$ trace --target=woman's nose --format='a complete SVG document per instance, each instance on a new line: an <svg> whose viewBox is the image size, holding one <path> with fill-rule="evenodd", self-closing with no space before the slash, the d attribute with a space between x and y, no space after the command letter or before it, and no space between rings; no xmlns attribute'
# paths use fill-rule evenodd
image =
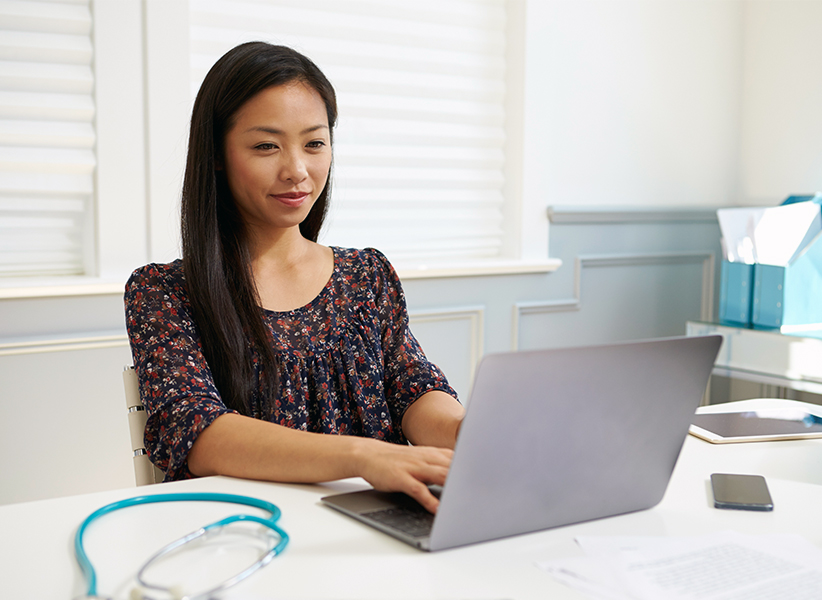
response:
<svg viewBox="0 0 822 600"><path fill-rule="evenodd" d="M280 179L284 181L290 181L298 183L304 180L307 176L307 168L303 157L297 152L287 152L280 169Z"/></svg>

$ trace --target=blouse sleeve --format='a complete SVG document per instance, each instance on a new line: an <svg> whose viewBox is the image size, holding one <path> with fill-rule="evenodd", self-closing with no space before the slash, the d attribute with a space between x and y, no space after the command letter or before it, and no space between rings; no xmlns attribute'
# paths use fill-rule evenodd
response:
<svg viewBox="0 0 822 600"><path fill-rule="evenodd" d="M139 379L141 399L147 411L148 417L145 433L146 448L153 463L166 473L166 481L193 477L187 466L187 456L198 435L220 415L232 412L222 402L203 354L199 336L191 316L182 276L169 273L171 265L149 265L134 272L126 285L125 302L127 326L135 368Z"/></svg>
<svg viewBox="0 0 822 600"><path fill-rule="evenodd" d="M381 323L384 359L384 380L385 394L395 423L401 423L402 417L409 406L421 396L432 390L442 390L457 399L457 394L449 384L443 372L427 359L420 345L411 332L404 293L399 279L393 267L382 253L374 249L367 249L373 256L376 281L376 301Z"/></svg>

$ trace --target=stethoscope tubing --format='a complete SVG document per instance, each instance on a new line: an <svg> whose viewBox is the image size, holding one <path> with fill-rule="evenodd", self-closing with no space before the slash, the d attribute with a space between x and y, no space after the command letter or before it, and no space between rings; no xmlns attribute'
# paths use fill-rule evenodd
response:
<svg viewBox="0 0 822 600"><path fill-rule="evenodd" d="M79 526L74 539L75 554L79 565L87 582L87 597L97 597L97 578L96 573L85 551L83 543L85 532L92 522L114 511L133 506L165 502L198 501L206 501L238 504L258 508L269 512L271 516L267 518L241 514L230 516L205 526L194 532L169 544L150 558L139 571L138 579L153 561L181 546L210 532L235 522L246 521L255 522L265 526L277 533L281 540L268 553L244 571L225 582L216 588L205 593L209 594L219 589L225 589L243 579L269 562L286 547L290 537L276 524L282 513L276 505L261 499L241 495L218 493L198 493L177 493L144 495L113 502L98 509L89 515ZM165 589L158 586L149 586L158 589Z"/></svg>

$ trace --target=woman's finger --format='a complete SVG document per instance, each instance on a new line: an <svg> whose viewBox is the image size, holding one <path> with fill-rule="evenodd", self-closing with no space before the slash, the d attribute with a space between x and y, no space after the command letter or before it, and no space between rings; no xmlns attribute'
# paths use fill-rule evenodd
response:
<svg viewBox="0 0 822 600"><path fill-rule="evenodd" d="M433 495L427 486L416 479L404 492L415 500L427 510L427 511L435 514L439 505L439 499Z"/></svg>

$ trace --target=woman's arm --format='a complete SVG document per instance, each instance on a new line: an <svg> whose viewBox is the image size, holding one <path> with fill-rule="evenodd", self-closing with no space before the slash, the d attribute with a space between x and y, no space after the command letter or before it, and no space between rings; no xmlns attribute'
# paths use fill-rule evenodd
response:
<svg viewBox="0 0 822 600"><path fill-rule="evenodd" d="M148 416L144 438L152 462L166 473L166 481L191 477L187 467L187 454L200 432L221 416L233 412L223 403L203 354L198 331L191 316L181 263L176 261L166 265L147 265L135 271L127 283L125 297L126 320L135 369L139 378L141 399Z"/></svg>
<svg viewBox="0 0 822 600"><path fill-rule="evenodd" d="M364 251L369 257L374 279L375 304L378 308L383 354L385 395L391 408L393 420L401 422L403 435L415 446L454 447L464 411L443 372L427 359L419 343L411 332L405 297L400 280L387 258L375 249Z"/></svg>
<svg viewBox="0 0 822 600"><path fill-rule="evenodd" d="M444 484L453 451L444 448L404 446L361 437L310 433L235 414L226 414L219 417L198 436L188 455L188 468L195 475L223 475L268 481L312 483L357 476L365 479L378 490L403 492L414 498L428 510L435 513L439 501L427 489L428 484Z"/></svg>
<svg viewBox="0 0 822 600"><path fill-rule="evenodd" d="M407 409L402 420L402 428L407 439L416 446L434 446L442 448L454 448L465 411L462 405L449 394L439 390L433 390L424 394Z"/></svg>

